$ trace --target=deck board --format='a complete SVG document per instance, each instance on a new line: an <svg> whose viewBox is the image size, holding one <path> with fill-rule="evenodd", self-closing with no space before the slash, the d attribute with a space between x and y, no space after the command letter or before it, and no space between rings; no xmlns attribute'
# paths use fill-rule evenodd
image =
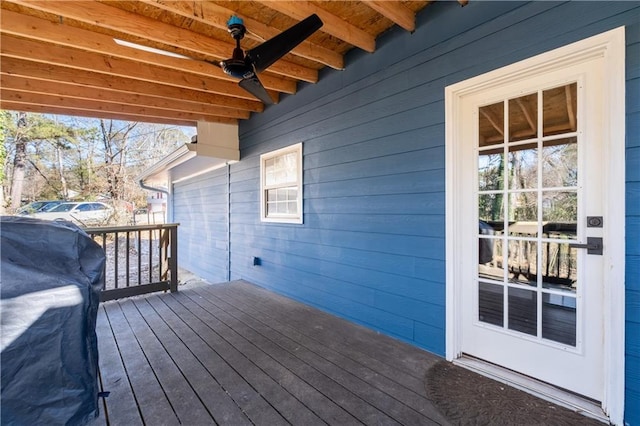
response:
<svg viewBox="0 0 640 426"><path fill-rule="evenodd" d="M408 424L448 424L425 396L423 381L425 372L438 358L419 349L371 331L242 281L227 284L194 286L176 293L157 294L103 303L99 312L98 331L103 390L108 391L106 421L112 425L149 424L291 425Z"/></svg>

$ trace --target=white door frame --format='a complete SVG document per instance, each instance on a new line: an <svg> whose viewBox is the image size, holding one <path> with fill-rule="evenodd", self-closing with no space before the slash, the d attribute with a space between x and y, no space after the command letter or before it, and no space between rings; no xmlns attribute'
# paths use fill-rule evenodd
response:
<svg viewBox="0 0 640 426"><path fill-rule="evenodd" d="M473 194L462 194L463 183L469 180L472 172L456 167L463 155L464 144L460 142L460 123L462 99L466 96L535 75L601 57L605 57L603 89L606 115L602 119L604 140L602 161L603 173L604 222L603 233L606 248L604 262L604 298L603 303L604 325L604 397L601 406L613 424L622 424L624 412L625 281L625 234L624 230L625 210L625 28L621 27L455 84L445 89L446 163L446 359L452 361L462 356L462 288L459 256L463 251L460 227L467 213L460 208L459 199Z"/></svg>

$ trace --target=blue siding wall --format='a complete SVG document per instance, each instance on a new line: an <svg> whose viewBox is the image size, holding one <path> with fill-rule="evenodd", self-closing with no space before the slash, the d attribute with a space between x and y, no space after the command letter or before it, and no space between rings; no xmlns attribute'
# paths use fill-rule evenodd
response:
<svg viewBox="0 0 640 426"><path fill-rule="evenodd" d="M627 236L626 251L626 315L627 319L626 336L626 380L625 421L629 424L640 424L640 19L636 16L636 23L627 27L626 36L627 48L626 53L627 59L626 76L627 82L626 91L626 129L627 133L626 144L626 232Z"/></svg>
<svg viewBox="0 0 640 426"><path fill-rule="evenodd" d="M640 10L639 2L471 2L463 9L454 2L436 2L419 15L417 30L412 34L394 29L379 39L376 54L357 52L348 55L346 71L323 71L318 85L302 85L298 94L241 123L241 162L231 166L230 279L242 278L440 354L445 352L444 90L445 86L622 25L627 25L627 224L626 293L627 307L626 422L640 424ZM263 224L259 220L259 154L304 141L304 225ZM261 257L261 266L252 266L252 256Z"/></svg>
<svg viewBox="0 0 640 426"><path fill-rule="evenodd" d="M184 268L211 282L222 282L228 280L228 198L227 167L222 168L174 185L172 198L174 211L174 222L180 223L179 232L178 260L179 266Z"/></svg>

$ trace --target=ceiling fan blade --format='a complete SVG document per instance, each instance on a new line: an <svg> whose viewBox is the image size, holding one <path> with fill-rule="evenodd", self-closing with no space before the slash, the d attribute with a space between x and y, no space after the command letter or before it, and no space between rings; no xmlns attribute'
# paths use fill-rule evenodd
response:
<svg viewBox="0 0 640 426"><path fill-rule="evenodd" d="M288 29L250 50L246 52L245 60L253 65L257 72L262 72L271 65L298 45L321 27L323 23L317 15L313 14Z"/></svg>
<svg viewBox="0 0 640 426"><path fill-rule="evenodd" d="M256 75L254 74L253 76L245 78L239 81L239 86L266 104L272 104L274 103L270 96Z"/></svg>

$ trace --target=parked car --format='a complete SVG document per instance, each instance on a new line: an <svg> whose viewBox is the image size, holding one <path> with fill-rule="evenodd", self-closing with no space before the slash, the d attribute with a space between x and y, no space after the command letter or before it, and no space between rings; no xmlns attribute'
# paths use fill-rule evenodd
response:
<svg viewBox="0 0 640 426"><path fill-rule="evenodd" d="M16 212L17 215L27 215L39 212L47 211L62 203L66 202L62 200L46 200L44 201L35 201L28 204L18 209Z"/></svg>
<svg viewBox="0 0 640 426"><path fill-rule="evenodd" d="M102 224L107 223L113 213L113 209L107 204L100 202L63 202L50 210L43 212L38 212L31 215L31 217L48 220L65 220L74 222L84 226Z"/></svg>

